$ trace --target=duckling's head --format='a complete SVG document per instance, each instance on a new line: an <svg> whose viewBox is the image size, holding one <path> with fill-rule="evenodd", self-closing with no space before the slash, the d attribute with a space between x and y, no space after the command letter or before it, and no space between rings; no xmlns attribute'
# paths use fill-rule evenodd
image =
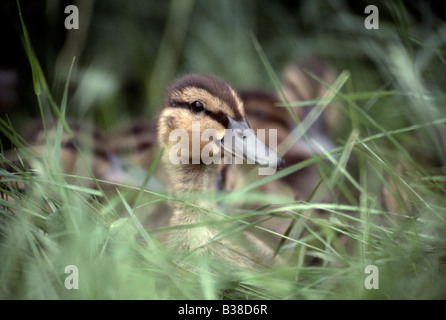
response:
<svg viewBox="0 0 446 320"><path fill-rule="evenodd" d="M233 88L226 82L215 76L199 74L188 74L177 79L168 90L164 108L159 118L158 125L158 139L160 146L166 148L165 152L171 152L175 147L175 152L187 151L181 155L182 159L194 164L207 162L203 159L203 155L223 157L223 150L242 157L251 163L268 166L272 163L280 166L281 160L275 152L258 139L246 120L243 102Z"/></svg>

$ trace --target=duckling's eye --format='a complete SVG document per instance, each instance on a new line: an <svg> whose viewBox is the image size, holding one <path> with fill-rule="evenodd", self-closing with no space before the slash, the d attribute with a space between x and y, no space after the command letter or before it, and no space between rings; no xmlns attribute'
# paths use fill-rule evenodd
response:
<svg viewBox="0 0 446 320"><path fill-rule="evenodd" d="M198 113L203 111L204 109L204 105L199 101L193 101L195 102L191 103L190 107L193 112Z"/></svg>

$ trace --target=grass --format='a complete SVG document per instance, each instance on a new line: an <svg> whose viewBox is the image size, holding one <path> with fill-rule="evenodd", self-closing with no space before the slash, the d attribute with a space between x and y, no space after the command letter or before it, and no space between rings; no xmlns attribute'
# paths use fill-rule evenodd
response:
<svg viewBox="0 0 446 320"><path fill-rule="evenodd" d="M40 116L46 119L54 115L58 123L54 145L47 134L48 156L41 158L29 152L12 119L0 119L0 129L18 152L13 152L17 161L11 162L2 146L0 173L0 298L7 299L341 299L446 299L446 274L445 97L443 92L445 62L444 21L435 25L437 33L418 23L401 2L394 6L379 5L383 19L377 32L362 29L362 16L354 14L343 1L315 10L310 3L304 2L294 17L280 5L264 4L263 10L248 2L218 2L219 13L201 1L178 4L172 1L167 12L168 18L157 54L149 53L153 64L138 76L150 107L145 113L148 118L155 113L165 84L175 73L190 70L222 74L237 86L251 85L279 88L280 58L285 54L301 56L311 50L331 58L341 70L338 80L326 97L311 102L322 109L331 101L337 101L343 119L334 137L339 147L332 152L306 160L251 183L231 194L217 194L218 201L237 213L218 223L237 224L238 228L228 228L219 238L251 227L264 236L271 233L252 220L284 216L293 218L276 249L289 264L262 271L243 270L235 274L227 274L224 269L209 273L209 261L205 260L191 268L184 268L179 257L171 256L155 238L167 228L143 228L141 211L155 212L160 204L187 200L122 184L114 195L104 191L95 177L63 174L59 164L59 147L63 132L71 134L67 118L76 115L87 116L102 126L117 124L132 113L121 105L127 99L117 84L129 70L119 71L98 63L95 47L89 47L90 62L84 57L69 62L62 92L55 93L47 83L46 73L40 64L26 26L26 15L21 22L21 35L32 74L34 92ZM284 195L270 195L259 192L258 187L311 165L317 165L322 177L320 184L329 190L331 200L328 204L317 199L317 190L305 201L296 201ZM67 290L64 285L66 265L76 265L79 270L79 290ZM379 290L367 290L364 285L367 265L376 265L379 271ZM278 20L299 28L310 25L312 29L297 39ZM274 26L274 37L254 20L262 16ZM301 122L299 135L321 114L316 111ZM127 30L135 40L142 39L142 34L127 22ZM110 71L111 82L82 85L83 81L106 78ZM112 26L105 24L92 27L92 35ZM27 170L24 155L34 163L34 172ZM256 210L240 208L241 198L246 205L258 206ZM135 59L130 64L144 63L130 47ZM235 53L240 57L233 66L229 60ZM88 151L79 150L86 165ZM148 170L143 186L151 177L154 170ZM204 48L219 48L212 57L205 57L213 50ZM8 166L16 167L13 173L4 170ZM200 34L199 21L206 26ZM100 20L103 3L97 9ZM311 24L312 18L324 22ZM335 32L343 32L343 37L336 36ZM124 18L117 23L126 26ZM148 44L141 44L144 53Z"/></svg>

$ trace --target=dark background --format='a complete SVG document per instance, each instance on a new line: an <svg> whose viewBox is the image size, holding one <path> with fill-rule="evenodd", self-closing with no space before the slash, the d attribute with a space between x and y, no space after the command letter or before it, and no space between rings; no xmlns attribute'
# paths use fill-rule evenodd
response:
<svg viewBox="0 0 446 320"><path fill-rule="evenodd" d="M445 14L440 8L440 1L352 1L276 1L260 0L238 1L141 1L53 1L34 0L20 2L24 20L34 49L56 102L60 102L72 57L77 56L70 83L68 116L87 117L100 126L107 127L121 121L123 116L152 118L161 106L165 85L179 73L195 71L219 74L237 87L253 87L272 88L271 82L254 48L250 34L254 34L278 74L286 62L309 54L317 54L327 59L339 69L349 69L359 89L372 90L388 82L377 70L376 63L361 48L361 40L371 41L378 46L400 41L395 36L405 31L400 22L405 21L415 37L418 31L434 34L443 22ZM0 3L0 25L2 37L0 70L9 72L1 74L0 118L7 118L19 127L27 119L40 117L32 82L31 69L23 48L21 29L16 1L7 0ZM379 7L380 30L365 30L363 23L365 18L364 9L369 3ZM71 4L77 5L80 12L80 30L66 30L64 8ZM395 14L402 5L407 13L403 18ZM99 87L86 83L85 79L92 81ZM2 136L4 146L9 145ZM79 89L83 82L86 87Z"/></svg>

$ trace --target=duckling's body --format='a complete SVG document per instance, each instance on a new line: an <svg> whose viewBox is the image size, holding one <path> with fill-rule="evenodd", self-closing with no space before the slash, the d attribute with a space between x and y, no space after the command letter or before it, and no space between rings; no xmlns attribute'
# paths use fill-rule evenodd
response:
<svg viewBox="0 0 446 320"><path fill-rule="evenodd" d="M66 120L72 134L64 132L58 133L56 120L49 120L43 123L41 119L31 120L23 137L30 148L24 148L21 156L25 161L28 167L36 169L36 159L42 159L51 156L56 142L60 141L59 162L61 173L83 178L76 182L95 189L97 180L104 191L114 191L117 184L126 184L140 187L144 179L144 169L148 169L156 157L158 151L156 137L156 125L152 123L133 122L125 124L118 128L113 128L106 131L100 129L85 121L81 122L72 119ZM149 186L152 191L163 191L162 182L158 177L150 182ZM26 154L30 152L36 156L29 159ZM13 161L14 153L9 157Z"/></svg>
<svg viewBox="0 0 446 320"><path fill-rule="evenodd" d="M223 156L221 143L226 144L225 137L225 129L243 128L252 131L246 121L243 103L233 89L224 81L214 76L191 74L179 79L170 87L165 106L159 118L158 139L160 146L165 148L163 158L163 162L170 179L170 189L176 196L186 200L175 203L170 226L184 226L170 231L164 237L167 246L177 252L183 254L194 253L195 257L208 257L219 261L224 264L233 265L240 267L253 267L259 260L258 256L248 249L249 245L244 240L240 233L224 236L224 233L234 229L228 223L224 223L224 216L216 212L217 208L212 198L219 167L218 163L205 164L203 159L191 153L187 162L175 164L171 161L173 146L179 142L169 140L171 130L180 129L185 130L191 138L193 132L192 125L200 123L200 134L207 129L213 129L215 133L213 142L205 141L200 141L200 152L207 144L212 143L212 155L219 154ZM263 159L257 154L248 148L243 157L253 159L258 163L269 160L278 162L277 154L264 145L267 149L268 159ZM188 141L184 148L192 149L192 142ZM244 144L242 140L238 141L236 136L235 143Z"/></svg>

